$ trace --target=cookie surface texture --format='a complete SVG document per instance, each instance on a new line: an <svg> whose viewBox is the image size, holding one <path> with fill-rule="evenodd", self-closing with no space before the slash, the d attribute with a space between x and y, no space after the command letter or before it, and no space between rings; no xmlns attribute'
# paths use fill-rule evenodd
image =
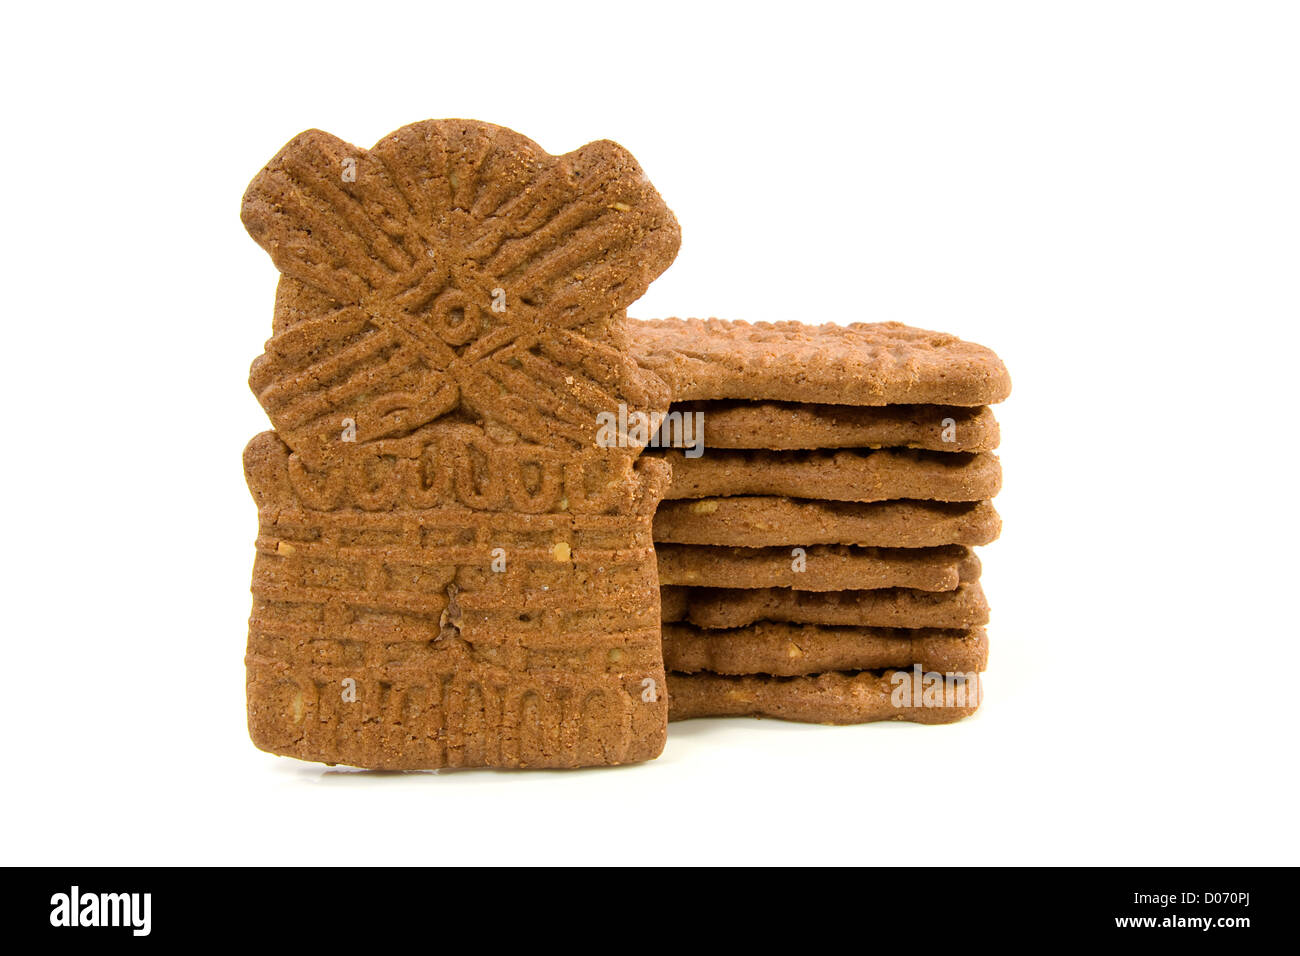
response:
<svg viewBox="0 0 1300 956"><path fill-rule="evenodd" d="M692 499L733 496L784 496L843 501L872 502L902 499L946 501L978 501L994 497L1000 489L1001 471L997 457L991 453L965 454L887 448L872 450L849 449L831 450L783 451L711 450L695 459L673 449L661 455L672 468L672 482L665 497L672 499Z"/></svg>
<svg viewBox="0 0 1300 956"><path fill-rule="evenodd" d="M694 587L681 588L683 596L665 597L663 605L665 623L687 622L702 628L738 628L764 621L827 625L852 625L893 628L967 628L988 624L989 609L980 584L977 580L962 583L952 591L931 592L901 588L825 592L797 591L787 588L743 589Z"/></svg>
<svg viewBox="0 0 1300 956"><path fill-rule="evenodd" d="M702 413L705 424L703 442L707 448L791 450L898 447L950 452L976 452L996 450L1001 437L991 408L927 405L857 406L757 401L702 401L678 403L675 407L683 413Z"/></svg>
<svg viewBox="0 0 1300 956"><path fill-rule="evenodd" d="M987 662L988 648L985 629L918 629L820 626L772 622L763 622L728 630L709 630L681 624L667 624L663 629L665 665L670 674L706 672L724 675L806 676L829 672L919 667L926 671L953 672L982 672Z"/></svg>
<svg viewBox="0 0 1300 956"><path fill-rule="evenodd" d="M731 676L706 673L669 675L671 720L683 720L701 717L744 716L770 717L793 721L828 724L851 724L893 720L927 724L951 723L975 713L981 699L982 687L979 674L939 675L941 679L926 679L926 675L906 669L847 673L837 672L785 678L766 676Z"/></svg>
<svg viewBox="0 0 1300 956"><path fill-rule="evenodd" d="M667 318L637 321L634 339L638 360L668 381L674 401L737 399L870 406L905 404L980 406L1001 401L1010 393L1011 382L1005 366L992 350L947 334L910 327L897 322L808 325L793 321L752 323L732 320Z"/></svg>
<svg viewBox="0 0 1300 956"><path fill-rule="evenodd" d="M245 474L260 514L246 667L249 729L256 746L273 753L364 768L567 767L629 763L656 757L665 742L667 707L658 629L660 610L650 520L669 479L664 463L639 456L644 444L633 430L620 443L596 442L601 414L662 414L668 390L629 357L625 309L676 256L678 224L629 153L605 140L556 157L509 129L471 121L442 119L405 126L366 151L315 129L297 136L253 179L243 200L242 222L281 272L270 341L251 369L250 384L276 429L253 438L245 452Z"/></svg>
<svg viewBox="0 0 1300 956"><path fill-rule="evenodd" d="M837 544L887 548L926 548L949 545L978 546L997 539L1002 521L989 501L962 503L899 501L864 503L805 500L778 496L739 496L731 497L666 501L658 510L653 523L656 542L753 548Z"/></svg>
<svg viewBox="0 0 1300 956"><path fill-rule="evenodd" d="M953 546L934 548L855 548L838 545L814 545L807 548L744 548L656 543L660 587L777 588L821 592L901 587L927 591L952 591L964 580L974 580L980 575L980 559L968 548Z"/></svg>

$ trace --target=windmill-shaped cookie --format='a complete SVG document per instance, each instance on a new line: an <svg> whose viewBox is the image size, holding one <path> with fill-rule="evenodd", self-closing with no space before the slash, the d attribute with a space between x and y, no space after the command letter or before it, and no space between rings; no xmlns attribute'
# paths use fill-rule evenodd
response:
<svg viewBox="0 0 1300 956"><path fill-rule="evenodd" d="M645 433L597 443L602 413L625 420L666 410L667 387L629 358L624 311L672 261L680 241L677 223L629 153L605 140L556 158L510 129L450 119L413 124L364 151L317 130L297 136L252 180L244 199L242 221L281 271L271 337L249 380L277 430L255 437L245 452L245 470L260 518L247 660L250 733L259 747L275 753L371 768L600 765L644 760L659 754L666 732L657 581L649 524L668 477L662 463L638 458Z"/></svg>

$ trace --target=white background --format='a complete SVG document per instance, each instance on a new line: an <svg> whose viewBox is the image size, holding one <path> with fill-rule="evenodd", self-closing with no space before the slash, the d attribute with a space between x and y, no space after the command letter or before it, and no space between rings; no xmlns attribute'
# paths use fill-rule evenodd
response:
<svg viewBox="0 0 1300 956"><path fill-rule="evenodd" d="M335 4L83 9L9 8L3 42L5 550L4 862L43 864L589 862L629 863L1296 863L1296 323L1300 315L1300 27L1294 5L1257 3L521 4ZM983 553L993 617L985 706L976 718L948 727L881 725L835 728L744 720L677 723L661 759L635 768L544 773L360 774L277 758L254 750L244 731L243 662L256 511L241 479L241 447L268 423L246 385L247 366L269 334L276 270L237 221L244 185L291 135L315 125L364 146L407 122L444 115L485 119L519 129L556 154L607 137L632 150L684 225L679 259L631 313L814 321L893 320L953 332L996 349L1016 386L1002 407L1005 536Z"/></svg>

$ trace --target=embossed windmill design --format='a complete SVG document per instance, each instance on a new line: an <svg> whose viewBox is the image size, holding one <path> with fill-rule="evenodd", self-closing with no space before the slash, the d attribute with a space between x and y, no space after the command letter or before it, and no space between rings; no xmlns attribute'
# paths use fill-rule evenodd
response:
<svg viewBox="0 0 1300 956"><path fill-rule="evenodd" d="M521 135L489 124L453 120L414 123L364 151L316 130L297 136L255 177L244 198L242 221L281 270L271 341L252 368L250 383L277 430L254 438L245 451L245 470L260 516L247 656L250 733L258 746L275 753L364 767L569 766L631 762L657 756L666 735L657 579L650 522L668 479L663 462L637 459L640 449L596 447L597 415L619 407L663 411L667 387L629 358L623 310L670 264L680 240L676 221L626 150L604 141L555 158Z"/></svg>
<svg viewBox="0 0 1300 956"><path fill-rule="evenodd" d="M663 404L665 392L627 356L618 317L672 261L679 243L678 224L629 153L610 141L595 142L565 156L551 157L529 139L504 128L466 121L430 121L402 128L367 152L314 129L294 138L253 181L244 198L242 220L285 276L278 298L276 332L252 370L251 384L281 436L305 462L316 467L349 450L339 439L345 418L355 424L356 444L403 435L458 408L533 441L553 445L558 436L578 447L590 445L594 416L623 402L642 407Z"/></svg>

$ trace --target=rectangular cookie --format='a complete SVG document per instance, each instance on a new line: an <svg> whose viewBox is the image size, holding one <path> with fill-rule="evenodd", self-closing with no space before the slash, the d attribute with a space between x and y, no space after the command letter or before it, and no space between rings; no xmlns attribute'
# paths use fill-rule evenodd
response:
<svg viewBox="0 0 1300 956"><path fill-rule="evenodd" d="M450 485L445 508L418 507L417 502L431 493L417 458L395 458L386 488L369 483L384 473L377 462L329 471L338 481L312 475L272 432L251 441L245 455L247 482L260 508L246 662L250 733L260 748L286 756L379 769L419 769L480 766L553 767L634 762L654 757L664 740L657 576L650 536L650 513L658 494L654 469L631 473L642 487L641 518L595 510L577 513L552 507L533 513L475 511L453 503L482 489ZM454 461L451 450L436 443L438 462ZM524 450L517 444L507 450L512 461ZM557 502L566 485L558 480L553 493Z"/></svg>
<svg viewBox="0 0 1300 956"><path fill-rule="evenodd" d="M996 450L1000 440L999 426L990 408L930 405L860 406L723 400L674 403L669 412L702 416L704 447L710 448L782 450L889 447L972 453Z"/></svg>
<svg viewBox="0 0 1300 956"><path fill-rule="evenodd" d="M670 318L632 322L633 349L640 364L661 376L669 385L673 401L736 399L870 406L901 404L935 404L973 407L996 403L1008 397L1011 385L1005 366L991 350L950 335L909 327L898 322L808 325L797 322L757 322Z"/></svg>
<svg viewBox="0 0 1300 956"><path fill-rule="evenodd" d="M994 497L1001 488L1000 462L992 453L969 454L897 449L845 449L837 450L781 451L712 450L693 458L673 449L660 455L672 468L672 480L665 499L689 499L749 495L789 496L807 499L870 502L904 499L944 501L978 501Z"/></svg>
<svg viewBox="0 0 1300 956"><path fill-rule="evenodd" d="M836 544L893 548L921 548L948 545L979 546L997 539L1001 521L990 501L960 503L904 501L869 503L817 501L776 496L743 496L662 502L654 516L654 541L666 543L745 547L790 546Z"/></svg>
<svg viewBox="0 0 1300 956"><path fill-rule="evenodd" d="M831 591L901 587L929 591L954 590L961 581L979 577L980 559L970 550L959 545L934 548L860 548L837 545L814 545L807 548L744 548L662 543L655 545L661 586L755 588L784 587L808 591Z"/></svg>
<svg viewBox="0 0 1300 956"><path fill-rule="evenodd" d="M916 664L926 671L957 672L981 672L987 664L988 644L985 629L910 629L807 625L763 621L745 627L714 631L683 624L664 624L662 631L664 662L667 671L682 673L711 672L716 674L794 676L844 671L909 668Z"/></svg>
<svg viewBox="0 0 1300 956"><path fill-rule="evenodd" d="M720 629L743 627L762 621L808 624L911 628L969 628L988 624L989 609L982 589L977 581L964 582L954 591L928 592L900 588L833 592L811 592L777 588L747 590L722 588L683 588L684 594L663 600L661 610L665 623L687 622L701 628ZM661 588L661 594L667 594L672 588Z"/></svg>
<svg viewBox="0 0 1300 956"><path fill-rule="evenodd" d="M836 672L798 677L727 676L708 673L668 675L670 720L726 716L755 716L824 724L850 724L894 720L931 724L951 723L973 714L980 703L981 687L978 674L959 677L940 674L921 675L913 671L888 670L847 673Z"/></svg>

